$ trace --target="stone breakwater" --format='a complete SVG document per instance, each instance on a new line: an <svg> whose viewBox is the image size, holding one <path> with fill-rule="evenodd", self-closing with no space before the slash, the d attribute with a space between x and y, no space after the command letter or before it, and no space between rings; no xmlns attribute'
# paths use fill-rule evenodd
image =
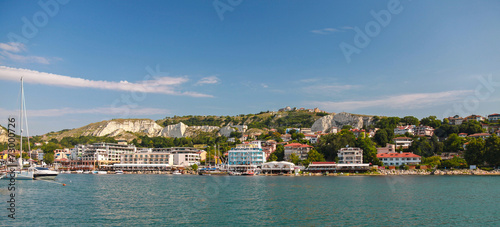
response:
<svg viewBox="0 0 500 227"><path fill-rule="evenodd" d="M487 171L478 169L476 170L463 169L459 169L457 170L379 170L380 175L500 175L500 170Z"/></svg>

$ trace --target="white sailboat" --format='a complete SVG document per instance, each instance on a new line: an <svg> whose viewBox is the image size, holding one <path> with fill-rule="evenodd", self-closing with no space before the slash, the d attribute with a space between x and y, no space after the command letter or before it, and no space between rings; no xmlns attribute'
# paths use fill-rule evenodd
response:
<svg viewBox="0 0 500 227"><path fill-rule="evenodd" d="M17 180L33 180L34 178L34 173L35 169L30 166L27 171L23 171L23 164L22 153L23 145L22 147L23 141L23 120L25 120L27 125L27 119L25 115L25 104L24 95L23 78L21 76L21 97L20 118L20 156L18 160L18 166L17 164L18 169L12 168L8 169L6 174L3 179L9 179L14 178Z"/></svg>

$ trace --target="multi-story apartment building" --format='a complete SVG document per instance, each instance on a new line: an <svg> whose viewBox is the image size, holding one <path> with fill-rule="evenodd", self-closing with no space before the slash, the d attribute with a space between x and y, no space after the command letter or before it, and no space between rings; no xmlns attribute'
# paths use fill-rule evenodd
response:
<svg viewBox="0 0 500 227"><path fill-rule="evenodd" d="M228 167L230 171L234 171L241 172L249 170L255 170L257 167L262 165L266 160L265 154L262 149L260 144L255 144L250 143L246 144L240 144L228 151Z"/></svg>
<svg viewBox="0 0 500 227"><path fill-rule="evenodd" d="M339 164L362 164L363 162L363 150L359 148L353 147L348 147L346 148L342 148L338 151L337 155L339 159Z"/></svg>
<svg viewBox="0 0 500 227"><path fill-rule="evenodd" d="M288 161L290 161L290 158L291 154L294 154L298 156L300 160L306 160L308 156L308 153L313 147L309 145L305 144L295 143L290 143L292 144L285 145L284 148L284 159Z"/></svg>
<svg viewBox="0 0 500 227"><path fill-rule="evenodd" d="M103 164L107 165L111 165L115 163L120 163L121 159L121 155L125 153L135 153L137 148L133 145L129 145L110 143L101 142L83 146L83 150L82 161L86 164L96 164L100 165Z"/></svg>

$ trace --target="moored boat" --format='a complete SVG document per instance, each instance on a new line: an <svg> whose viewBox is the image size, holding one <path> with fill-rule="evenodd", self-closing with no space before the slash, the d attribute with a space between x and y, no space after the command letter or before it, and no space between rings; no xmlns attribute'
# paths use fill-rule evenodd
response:
<svg viewBox="0 0 500 227"><path fill-rule="evenodd" d="M34 174L33 172L34 179L41 180L56 180L54 179L58 176L58 172L51 170L47 168L41 167L35 167L34 170Z"/></svg>

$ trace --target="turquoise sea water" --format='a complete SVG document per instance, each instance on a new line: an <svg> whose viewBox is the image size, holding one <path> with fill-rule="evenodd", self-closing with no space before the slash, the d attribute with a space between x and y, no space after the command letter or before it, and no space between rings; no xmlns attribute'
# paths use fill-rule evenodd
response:
<svg viewBox="0 0 500 227"><path fill-rule="evenodd" d="M67 183L67 187L53 182L39 181L16 181L16 220L7 219L9 193L7 187L8 181L0 180L0 226L114 226L151 225L162 226L169 225L194 226L289 226L421 226L500 226L500 177L494 176L412 176L306 177L270 176L195 176L173 175L114 175L60 174L56 183Z"/></svg>

